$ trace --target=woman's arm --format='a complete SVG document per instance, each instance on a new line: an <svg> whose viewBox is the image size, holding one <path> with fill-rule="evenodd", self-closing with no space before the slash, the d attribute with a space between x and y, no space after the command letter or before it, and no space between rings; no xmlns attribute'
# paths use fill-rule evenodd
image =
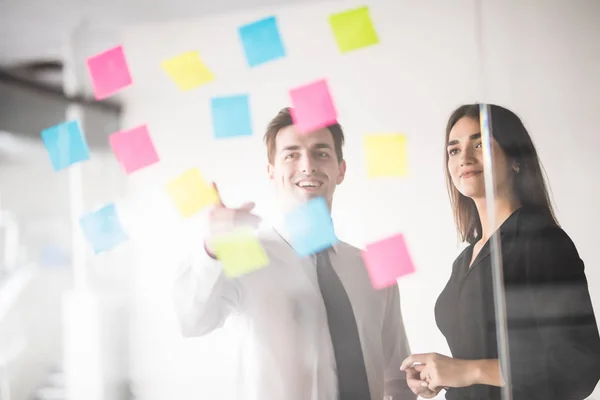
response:
<svg viewBox="0 0 600 400"><path fill-rule="evenodd" d="M427 353L425 354L414 354L405 359L400 368L403 371L408 371L411 367L420 371L420 377L423 381L428 383L430 389L435 391L445 387L466 387L478 384L482 384L494 386L503 386L504 382L498 360L494 359L467 360L448 357L437 353Z"/></svg>
<svg viewBox="0 0 600 400"><path fill-rule="evenodd" d="M517 298L524 303L522 308L530 311L532 315L522 315L520 320L509 320L509 345L511 349L511 377L514 390L532 391L541 384L549 384L549 393L556 399L584 399L593 391L600 377L600 338L584 271L584 266L572 241L562 229L553 226L534 231L526 238L521 268L526 270L526 281L520 290L521 294L507 292L507 303L510 296L518 295ZM527 344L535 339L543 351L529 351ZM513 307L519 307L516 301Z"/></svg>
<svg viewBox="0 0 600 400"><path fill-rule="evenodd" d="M495 386L504 386L505 382L500 367L499 360L495 359L483 359L481 360L467 360L469 372L469 374L472 378L473 384L481 384Z"/></svg>

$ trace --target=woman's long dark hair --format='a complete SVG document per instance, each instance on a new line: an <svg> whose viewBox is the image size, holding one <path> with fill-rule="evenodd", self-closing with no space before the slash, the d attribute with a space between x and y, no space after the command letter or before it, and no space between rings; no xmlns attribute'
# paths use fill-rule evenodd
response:
<svg viewBox="0 0 600 400"><path fill-rule="evenodd" d="M520 169L519 173L514 173L512 191L522 206L535 207L558 225L548 192L545 176L537 152L529 134L521 120L514 112L497 105L490 105L492 131L493 137L502 149L511 163L517 163ZM481 223L476 206L472 199L461 194L453 183L447 166L449 155L445 150L445 165L447 186L460 241L471 244L477 241L481 232ZM479 123L480 119L480 104L469 104L458 107L450 116L446 129L446 137L445 148L448 141L450 132L456 123L463 117L468 117Z"/></svg>

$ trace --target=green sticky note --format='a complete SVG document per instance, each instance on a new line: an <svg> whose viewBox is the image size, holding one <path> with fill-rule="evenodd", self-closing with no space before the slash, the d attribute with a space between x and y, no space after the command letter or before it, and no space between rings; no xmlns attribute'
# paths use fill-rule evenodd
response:
<svg viewBox="0 0 600 400"><path fill-rule="evenodd" d="M222 264L225 275L230 278L238 277L265 267L269 264L269 259L264 249L251 229L241 228L233 231L233 232L221 235L215 238L213 243L215 254Z"/></svg>
<svg viewBox="0 0 600 400"><path fill-rule="evenodd" d="M336 41L341 52L344 53L379 43L377 34L373 26L367 6L357 8L331 15L329 19Z"/></svg>

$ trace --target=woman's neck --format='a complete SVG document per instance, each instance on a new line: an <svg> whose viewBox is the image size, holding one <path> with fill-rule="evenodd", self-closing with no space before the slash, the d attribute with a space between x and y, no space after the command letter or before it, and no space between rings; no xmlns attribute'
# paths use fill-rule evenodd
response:
<svg viewBox="0 0 600 400"><path fill-rule="evenodd" d="M494 202L494 217L493 226L491 226L488 216L488 208L485 197L480 199L474 199L481 223L482 227L481 238L484 244L489 238L514 212L521 207L520 202L515 199L506 199L508 198L496 199Z"/></svg>

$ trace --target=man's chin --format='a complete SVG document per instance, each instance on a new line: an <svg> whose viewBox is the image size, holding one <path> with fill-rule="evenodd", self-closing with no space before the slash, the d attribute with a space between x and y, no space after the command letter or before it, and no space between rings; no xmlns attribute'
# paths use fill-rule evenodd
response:
<svg viewBox="0 0 600 400"><path fill-rule="evenodd" d="M303 192L299 194L299 200L301 200L303 202L307 202L315 198L322 197L324 197L324 194L319 192Z"/></svg>
<svg viewBox="0 0 600 400"><path fill-rule="evenodd" d="M323 193L312 192L304 192L302 193L295 193L291 199L288 199L288 203L286 208L292 209L308 202L313 199L320 197L325 197Z"/></svg>

